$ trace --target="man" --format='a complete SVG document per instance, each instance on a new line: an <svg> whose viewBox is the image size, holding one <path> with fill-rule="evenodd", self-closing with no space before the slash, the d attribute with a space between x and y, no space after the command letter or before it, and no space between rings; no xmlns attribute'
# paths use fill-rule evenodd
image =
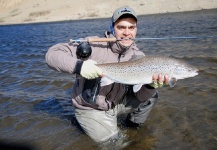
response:
<svg viewBox="0 0 217 150"><path fill-rule="evenodd" d="M138 127L139 125L144 123L149 113L157 101L158 94L156 88L163 85L163 81L167 84L168 82L168 77L166 76L162 79L162 75L153 75L153 84L149 85L144 85L134 93L133 89L133 85L125 85L118 83L114 83L107 85L103 85L103 81L101 79L103 72L94 64L99 63L121 62L130 60L133 55L144 55L144 53L139 50L132 39L136 37L137 27L137 17L135 11L129 7L125 6L117 9L114 13L111 20L110 32L105 32L105 38L109 38L116 37L118 40L114 42L96 42L88 44L84 43L79 44L73 43L74 44L64 43L55 45L49 49L46 55L46 63L52 68L59 71L77 74L78 77L74 84L72 97L72 101L75 108L75 115L77 120L86 133L93 139L98 142L107 140L112 138L116 138L119 132L117 125L117 115L121 113L128 113L127 118L122 122L124 126L133 127ZM84 57L80 54L80 50L92 51L91 55L89 54Z"/></svg>

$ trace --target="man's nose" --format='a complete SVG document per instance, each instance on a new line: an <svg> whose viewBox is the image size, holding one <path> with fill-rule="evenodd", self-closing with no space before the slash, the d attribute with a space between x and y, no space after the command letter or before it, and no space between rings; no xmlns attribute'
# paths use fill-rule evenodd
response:
<svg viewBox="0 0 217 150"><path fill-rule="evenodd" d="M127 35L130 33L129 29L127 28L124 29L124 34Z"/></svg>

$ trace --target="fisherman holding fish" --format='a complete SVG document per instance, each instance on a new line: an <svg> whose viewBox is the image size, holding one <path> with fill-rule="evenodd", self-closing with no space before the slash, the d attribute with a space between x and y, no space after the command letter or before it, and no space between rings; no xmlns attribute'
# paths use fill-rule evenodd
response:
<svg viewBox="0 0 217 150"><path fill-rule="evenodd" d="M105 141L110 139L117 138L119 133L119 129L117 123L117 118L119 114L126 113L126 119L121 122L122 125L128 127L138 127L143 124L144 124L151 110L157 102L158 94L156 88L162 87L164 84L168 84L168 78L166 74L163 78L160 74L153 75L153 83L149 84L144 84L135 90L135 85L131 85L114 82L107 82L102 71L96 64L115 63L124 62L128 61L137 55L144 56L143 52L139 50L133 40L136 36L137 30L137 16L134 10L127 6L116 9L111 19L110 31L105 32L105 38L116 38L116 41L104 42L82 43L62 43L52 46L48 51L46 55L46 62L48 66L58 71L65 72L72 74L76 74L76 80L74 84L72 96L72 101L75 108L75 116L78 122L83 129L91 138L97 142Z"/></svg>

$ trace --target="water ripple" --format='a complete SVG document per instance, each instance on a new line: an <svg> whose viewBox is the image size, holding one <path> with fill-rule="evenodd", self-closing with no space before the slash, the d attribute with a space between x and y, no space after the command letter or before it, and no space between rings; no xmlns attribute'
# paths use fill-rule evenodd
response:
<svg viewBox="0 0 217 150"><path fill-rule="evenodd" d="M74 117L74 110L71 100L72 89L75 79L75 75L61 73L54 71L47 66L45 62L45 55L49 47L57 43L68 42L70 38L79 38L96 35L102 37L105 30L109 29L110 19L98 19L94 20L89 20L36 24L14 25L0 27L0 67L0 123L1 140L30 143L42 149L116 149L115 143L100 146L94 142L73 124L71 124ZM217 123L217 104L216 100L217 94L217 85L216 81L217 73L217 39L179 39L177 40L146 40L136 41L138 47L148 55L158 55L169 56L186 61L199 69L199 75L193 78L177 81L177 85L173 88L166 87L159 89L159 102L151 113L146 123L140 130L126 129L122 129L124 136L123 141L119 142L119 146L125 149L141 149L145 148L150 149L154 148L157 149L215 149L217 133L216 129ZM203 36L217 36L217 9L214 10L205 10L196 12L174 13L158 15L138 16L139 20L138 29L138 37Z"/></svg>

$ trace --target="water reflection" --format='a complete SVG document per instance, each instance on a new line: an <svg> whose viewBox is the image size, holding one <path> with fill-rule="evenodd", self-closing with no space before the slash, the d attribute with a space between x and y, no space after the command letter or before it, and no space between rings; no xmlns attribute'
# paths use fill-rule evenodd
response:
<svg viewBox="0 0 217 150"><path fill-rule="evenodd" d="M109 28L110 19L89 20L38 24L22 25L0 26L0 66L0 84L1 88L0 93L0 142L17 143L27 143L39 149L71 149L75 150L96 149L168 149L215 149L217 145L217 104L216 100L217 94L217 86L216 82L217 70L217 39L158 40L136 41L137 45L141 49L148 55L161 55L170 56L183 59L189 63L199 68L199 75L193 78L183 80L179 80L175 88L170 88L166 87L159 90L160 94L159 101L150 115L145 125L139 129L127 129L120 126L122 133L119 141L109 141L113 143L96 143L89 138L77 125L74 119L74 110L71 104L71 93L73 84L75 80L75 76L54 71L45 64L44 56L48 48L57 43L64 42L68 42L70 38L77 38L96 35L102 37L103 32ZM216 21L217 10L203 10L205 11L181 13L159 15L139 16L138 37L190 36L213 36L217 35L217 19Z"/></svg>

